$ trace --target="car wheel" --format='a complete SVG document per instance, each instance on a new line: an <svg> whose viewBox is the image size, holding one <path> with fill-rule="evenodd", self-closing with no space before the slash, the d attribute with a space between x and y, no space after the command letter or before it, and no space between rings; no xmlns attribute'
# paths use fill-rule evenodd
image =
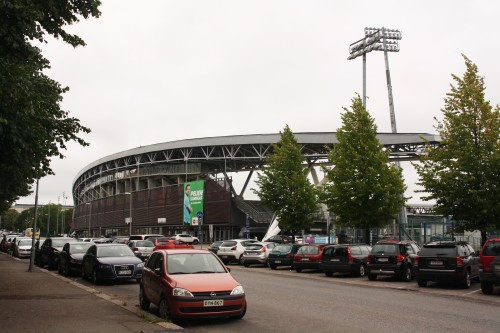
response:
<svg viewBox="0 0 500 333"><path fill-rule="evenodd" d="M242 264L245 266L243 267L248 267L251 265L247 263Z"/></svg>
<svg viewBox="0 0 500 333"><path fill-rule="evenodd" d="M58 274L61 274L62 276L63 272L63 268L60 262L58 265Z"/></svg>
<svg viewBox="0 0 500 333"><path fill-rule="evenodd" d="M375 281L377 278L377 274L370 273L369 272L368 277L370 281Z"/></svg>
<svg viewBox="0 0 500 333"><path fill-rule="evenodd" d="M481 282L481 289L483 294L490 295L493 293L493 289L494 289L493 283L489 282Z"/></svg>
<svg viewBox="0 0 500 333"><path fill-rule="evenodd" d="M411 281L412 277L412 271L410 266L406 266L403 273L401 277L403 281L407 281L405 282Z"/></svg>
<svg viewBox="0 0 500 333"><path fill-rule="evenodd" d="M324 274L325 272L325 276L330 277L334 276L333 275L333 272L331 271L325 271Z"/></svg>
<svg viewBox="0 0 500 333"><path fill-rule="evenodd" d="M269 264L269 267L273 270L275 270L277 266L274 264Z"/></svg>
<svg viewBox="0 0 500 333"><path fill-rule="evenodd" d="M147 298L144 293L143 287L141 285L140 289L139 298L140 304L140 308L143 310L148 310L150 306L150 302Z"/></svg>
<svg viewBox="0 0 500 333"><path fill-rule="evenodd" d="M469 270L466 269L464 273L464 275L462 283L462 287L466 289L469 289L471 286L471 278Z"/></svg>
<svg viewBox="0 0 500 333"><path fill-rule="evenodd" d="M166 297L164 296L162 296L158 308L159 306L159 313L161 318L164 319L169 319L174 320L171 317L168 301Z"/></svg>
<svg viewBox="0 0 500 333"><path fill-rule="evenodd" d="M427 285L427 280L419 279L417 279L418 286L421 287L426 287Z"/></svg>
<svg viewBox="0 0 500 333"><path fill-rule="evenodd" d="M63 272L66 276L70 276L72 274L70 274L71 272L70 268L69 263L66 263L64 267Z"/></svg>
<svg viewBox="0 0 500 333"><path fill-rule="evenodd" d="M295 270L298 274L299 273L303 270L300 268L295 268Z"/></svg>
<svg viewBox="0 0 500 333"><path fill-rule="evenodd" d="M238 260L238 264L241 265L242 263L242 256L241 254Z"/></svg>
<svg viewBox="0 0 500 333"><path fill-rule="evenodd" d="M359 268L358 275L358 276L363 277L366 275L366 269L364 264L361 264Z"/></svg>
<svg viewBox="0 0 500 333"><path fill-rule="evenodd" d="M81 271L81 276L84 281L85 279L86 281L87 277L84 266L82 264Z"/></svg>
<svg viewBox="0 0 500 333"><path fill-rule="evenodd" d="M94 285L95 283L95 285L99 284L99 280L97 275L97 271L94 269L92 272L92 281Z"/></svg>
<svg viewBox="0 0 500 333"><path fill-rule="evenodd" d="M199 241L195 239L194 241L193 239L193 245L195 245L199 244Z"/></svg>
<svg viewBox="0 0 500 333"><path fill-rule="evenodd" d="M247 306L246 301L244 307L244 308L242 313L238 315L234 316L233 316L230 318L236 319L238 320L243 318L245 316L247 308Z"/></svg>

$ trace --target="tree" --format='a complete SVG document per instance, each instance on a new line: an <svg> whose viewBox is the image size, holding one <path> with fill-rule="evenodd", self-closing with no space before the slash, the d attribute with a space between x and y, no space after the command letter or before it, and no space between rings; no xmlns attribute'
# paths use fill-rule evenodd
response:
<svg viewBox="0 0 500 333"><path fill-rule="evenodd" d="M75 47L85 45L84 41L77 36L66 32L63 27L78 22L78 15L87 18L91 16L98 17L100 0L71 0L50 2L33 0L0 2L0 146L0 211L5 211L16 200L31 193L31 185L37 179L53 173L50 167L50 157L64 158L61 150L66 149L66 142L75 141L84 146L89 145L77 135L81 132L87 133L91 131L80 124L78 119L70 117L69 112L60 109L61 96L68 90L42 73L50 67L49 61L43 58L40 49L31 44L33 39L46 44L45 34L49 34Z"/></svg>
<svg viewBox="0 0 500 333"><path fill-rule="evenodd" d="M466 71L462 78L452 74L453 79L457 85L450 84L451 90L447 95L442 112L444 117L442 122L438 122L436 128L441 137L440 147L427 146L419 164L414 165L419 176L419 183L423 188L420 192L429 193L422 200L436 200L435 211L445 216L451 216L468 231L480 230L483 245L485 243L487 231L500 227L500 114L498 104L494 110L485 98L484 78L478 75L478 67L464 55Z"/></svg>
<svg viewBox="0 0 500 333"><path fill-rule="evenodd" d="M307 175L307 170L302 164L305 160L304 156L301 152L301 148L287 124L285 128L281 133L281 137L279 142L273 145L273 152L266 157L266 167L258 177L256 183L259 187L259 190L252 190L259 196L263 203L267 205L275 211L281 229L291 231L294 237L298 231L309 227L313 222L312 214L317 211L316 192L314 187L309 181Z"/></svg>
<svg viewBox="0 0 500 333"><path fill-rule="evenodd" d="M402 172L399 167L389 163L389 152L384 150L377 137L377 129L373 119L365 109L359 96L356 96L352 101L351 111L343 107L345 111L342 115L343 126L337 131L338 143L329 151L328 156L334 167L324 169L328 183L324 185L321 197L323 201L336 216L336 223L366 229L365 242L369 243L370 228L381 227L388 225L403 207L405 202L404 193L406 189L402 176Z"/></svg>
<svg viewBox="0 0 500 333"><path fill-rule="evenodd" d="M1 215L1 229L12 230L10 231L15 230L16 222L20 214L19 212L18 212L14 209L9 209L2 214Z"/></svg>

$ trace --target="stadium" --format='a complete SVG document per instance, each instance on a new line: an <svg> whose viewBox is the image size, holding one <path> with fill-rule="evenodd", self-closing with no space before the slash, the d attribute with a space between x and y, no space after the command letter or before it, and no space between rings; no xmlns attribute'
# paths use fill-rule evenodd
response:
<svg viewBox="0 0 500 333"><path fill-rule="evenodd" d="M260 236L264 234L272 220L273 212L257 200L246 200L245 195L253 194L249 186L256 177L257 172L264 167L266 155L273 152L273 147L282 137L277 133L212 137L174 141L143 146L106 156L84 167L75 177L72 187L74 210L72 229L81 237L92 237L158 233L166 235L187 232L198 235L202 240L224 239ZM390 161L415 161L426 144L439 145L440 136L423 133L378 133L378 140L390 153ZM294 133L306 159L305 164L309 169L311 178L316 186L320 186L319 171L321 165L329 165L327 151L337 143L335 132L320 132L316 133ZM326 232L326 218L319 206L315 225L311 232ZM191 192L190 199L195 211L185 212L186 188ZM408 207L407 211L410 215L416 212L418 207Z"/></svg>

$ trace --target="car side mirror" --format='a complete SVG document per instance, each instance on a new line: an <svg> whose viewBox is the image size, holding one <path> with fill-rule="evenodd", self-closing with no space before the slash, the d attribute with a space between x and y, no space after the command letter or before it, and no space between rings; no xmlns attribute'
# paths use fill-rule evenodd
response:
<svg viewBox="0 0 500 333"><path fill-rule="evenodd" d="M161 268L157 268L155 269L154 270L155 274L158 276L162 276L162 272Z"/></svg>

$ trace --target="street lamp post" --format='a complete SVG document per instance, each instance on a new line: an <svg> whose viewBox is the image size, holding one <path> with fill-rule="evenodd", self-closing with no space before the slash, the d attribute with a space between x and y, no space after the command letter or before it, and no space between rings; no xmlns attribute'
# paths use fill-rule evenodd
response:
<svg viewBox="0 0 500 333"><path fill-rule="evenodd" d="M126 218L126 223L128 219L129 229L129 236L133 235L132 234L132 192L127 192L123 193L126 195L130 195L129 208L129 216L127 220Z"/></svg>
<svg viewBox="0 0 500 333"><path fill-rule="evenodd" d="M91 218L92 208L91 203L87 202L85 207L90 206L90 213L88 223L88 237L91 238Z"/></svg>
<svg viewBox="0 0 500 333"><path fill-rule="evenodd" d="M51 236L50 235L50 200L48 206L47 204L48 210L48 214L47 229L47 237Z"/></svg>

